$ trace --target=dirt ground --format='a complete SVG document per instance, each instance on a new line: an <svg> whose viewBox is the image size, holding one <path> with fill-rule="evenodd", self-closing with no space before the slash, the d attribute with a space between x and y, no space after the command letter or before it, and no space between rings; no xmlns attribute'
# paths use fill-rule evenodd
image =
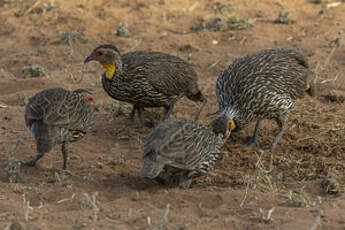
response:
<svg viewBox="0 0 345 230"><path fill-rule="evenodd" d="M345 229L345 54L343 39L345 20L345 2L341 1L271 0L196 1L192 0L74 0L0 0L0 218L0 229L7 229L189 229L193 230L228 229ZM251 149L244 144L253 132L254 124L233 135L224 148L224 156L210 174L197 180L191 190L184 190L172 185L162 185L139 177L141 166L141 147L144 139L151 129L148 124L160 121L163 109L148 109L143 120L136 119L135 126L123 128L130 111L130 105L116 101L107 96L99 81L103 70L98 63L84 65L83 61L93 48L104 43L115 44L122 53L134 50L155 50L174 54L190 62L198 73L200 84L208 100L207 108L202 112L200 123L209 124L218 108L215 93L215 83L218 76L235 58L266 48L283 47L299 50L308 58L311 70L315 72L318 94L316 98L306 97L298 102L290 116L287 130L278 144L270 168L270 154L265 150L274 137L277 127L272 121L265 121L259 141L260 147ZM19 175L11 173L10 167L16 159L9 159L17 139L22 140L15 152L15 158L25 160L36 154L33 136L25 129L24 112L26 100L41 90L49 87L86 88L92 91L100 109L95 118L95 126L88 136L71 146L67 172L61 171L62 159L59 145L42 159L35 168L21 166ZM175 108L173 116L191 119L200 105L183 98ZM291 13L284 23L274 23L283 7ZM38 71L33 71L33 64L39 64Z"/></svg>

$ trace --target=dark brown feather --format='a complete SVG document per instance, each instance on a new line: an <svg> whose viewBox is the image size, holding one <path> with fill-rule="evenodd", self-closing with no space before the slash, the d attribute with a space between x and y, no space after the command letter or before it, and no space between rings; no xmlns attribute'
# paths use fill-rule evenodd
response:
<svg viewBox="0 0 345 230"><path fill-rule="evenodd" d="M219 77L217 81L217 98L219 105L220 117L225 115L234 120L239 127L243 127L249 123L255 121L260 121L263 119L272 119L277 121L281 132L276 137L270 148L272 150L282 134L282 130L289 114L298 98L303 98L306 91L311 95L315 95L315 85L313 81L314 78L312 73L308 68L308 64L304 56L297 51L284 49L268 49L255 53L251 54L235 60ZM253 140L257 138L253 136Z"/></svg>
<svg viewBox="0 0 345 230"><path fill-rule="evenodd" d="M141 174L144 177L154 178L157 177L165 165L173 167L186 172L190 175L203 174L207 172L214 167L215 162L218 158L220 154L220 149L223 143L222 140L223 134L216 135L210 127L202 125L193 121L184 120L184 119L171 118L162 122L155 127L145 141L143 148L143 155L144 165Z"/></svg>
<svg viewBox="0 0 345 230"><path fill-rule="evenodd" d="M38 154L42 155L47 152L48 152L57 144L76 141L80 139L88 132L92 125L93 113L93 108L81 93L86 91L84 90L69 91L61 88L53 88L44 90L30 98L25 110L25 124L34 135L36 142Z"/></svg>
<svg viewBox="0 0 345 230"><path fill-rule="evenodd" d="M165 107L167 111L165 115L168 117L174 105L178 99L185 95L191 100L196 101L207 102L199 89L197 81L198 81L197 75L193 68L186 62L180 58L169 54L151 51L136 51L127 53L120 55L117 48L111 45L103 45L96 48L90 56L94 56L93 53L97 53L100 50L105 50L108 56L92 58L101 62L113 63L116 67L116 71L113 77L109 80L103 73L102 80L103 86L108 95L117 100L128 102L138 107Z"/></svg>

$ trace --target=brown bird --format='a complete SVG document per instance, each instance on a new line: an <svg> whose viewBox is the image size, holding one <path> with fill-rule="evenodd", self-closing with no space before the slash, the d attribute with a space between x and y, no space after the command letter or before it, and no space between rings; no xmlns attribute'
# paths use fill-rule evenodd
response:
<svg viewBox="0 0 345 230"><path fill-rule="evenodd" d="M106 72L102 76L103 87L109 96L117 100L127 102L133 104L133 108L129 120L133 122L137 110L140 118L142 110L146 107L165 107L164 119L168 118L172 110L174 105L182 96L186 95L190 100L203 102L203 105L196 116L197 119L206 101L206 100L199 89L197 81L198 81L197 74L190 65L180 58L172 55L159 52L149 51L137 51L126 53L121 55L118 49L112 45L101 45L93 50L89 56L85 59L84 63L94 60L99 62L105 68Z"/></svg>
<svg viewBox="0 0 345 230"><path fill-rule="evenodd" d="M92 126L93 114L95 107L94 101L90 92L83 89L78 89L73 91L69 91L62 88L50 88L42 91L30 98L25 110L25 120L27 128L34 134L38 154L31 160L23 164L30 166L34 166L39 159L46 153L50 151L57 144L62 144L63 165L63 169L66 169L69 144L79 140L86 135Z"/></svg>
<svg viewBox="0 0 345 230"><path fill-rule="evenodd" d="M229 120L225 120L219 119L212 123L212 127L205 126L193 121L175 118L171 118L163 121L154 128L147 138L143 148L143 158L144 164L141 173L141 177L153 178L157 178L163 170L165 166L170 166L182 172L180 179L180 187L189 188L193 178L205 174L210 170L214 168L215 163L220 154L220 149L230 134Z"/></svg>
<svg viewBox="0 0 345 230"><path fill-rule="evenodd" d="M314 76L310 70L307 61L303 55L296 51L284 49L267 49L235 60L218 78L216 86L216 93L219 106L219 114L218 119L223 119L225 117L232 122L234 127L243 127L251 122L256 121L256 126L249 145L257 145L257 140L259 133L259 128L260 124L263 119L274 119L280 128L269 148L272 152L280 138L283 134L288 115L292 109L297 99L303 98L306 92L311 96L315 96L316 90L314 83Z"/></svg>

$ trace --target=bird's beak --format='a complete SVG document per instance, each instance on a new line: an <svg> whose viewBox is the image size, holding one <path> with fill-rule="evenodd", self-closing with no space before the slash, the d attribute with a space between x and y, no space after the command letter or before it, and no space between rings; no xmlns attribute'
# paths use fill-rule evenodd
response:
<svg viewBox="0 0 345 230"><path fill-rule="evenodd" d="M231 130L228 130L222 140L223 142L224 145L225 143L229 137L231 133Z"/></svg>
<svg viewBox="0 0 345 230"><path fill-rule="evenodd" d="M84 64L89 62L90 61L95 60L90 56L89 56L84 60Z"/></svg>

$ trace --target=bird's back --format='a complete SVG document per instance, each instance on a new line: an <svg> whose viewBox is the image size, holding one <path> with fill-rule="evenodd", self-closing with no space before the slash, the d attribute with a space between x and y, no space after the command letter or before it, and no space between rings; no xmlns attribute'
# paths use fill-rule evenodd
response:
<svg viewBox="0 0 345 230"><path fill-rule="evenodd" d="M197 89L197 75L193 68L185 61L178 57L164 53L152 51L134 51L122 55L122 61L127 77L132 78L138 78L142 77L142 81L146 81L154 87L157 91L162 92L167 95L178 95L188 90Z"/></svg>
<svg viewBox="0 0 345 230"><path fill-rule="evenodd" d="M277 106L283 108L291 106L297 98L303 98L305 93L312 84L312 73L309 71L307 62L303 55L293 50L277 49L267 49L235 60L219 77L217 81L217 98L222 110L225 106L232 106L239 110L245 111L258 114L263 113L265 109L277 109Z"/></svg>
<svg viewBox="0 0 345 230"><path fill-rule="evenodd" d="M50 151L56 143L64 141L67 138L74 138L73 136L69 135L71 131L85 132L92 126L92 108L82 96L74 92L59 88L53 88L51 89L47 89L42 91L30 98L25 110L25 118L26 126L34 133L37 144L38 151L45 152Z"/></svg>
<svg viewBox="0 0 345 230"><path fill-rule="evenodd" d="M206 161L210 158L214 158L213 154L218 154L221 146L221 137L217 137L210 128L199 124L193 121L188 121L188 120L172 118L165 121L156 126L148 137L144 145L143 152L143 157L151 157L152 153L155 157L154 158L157 162L175 167L180 169L193 170L200 166L202 162Z"/></svg>

